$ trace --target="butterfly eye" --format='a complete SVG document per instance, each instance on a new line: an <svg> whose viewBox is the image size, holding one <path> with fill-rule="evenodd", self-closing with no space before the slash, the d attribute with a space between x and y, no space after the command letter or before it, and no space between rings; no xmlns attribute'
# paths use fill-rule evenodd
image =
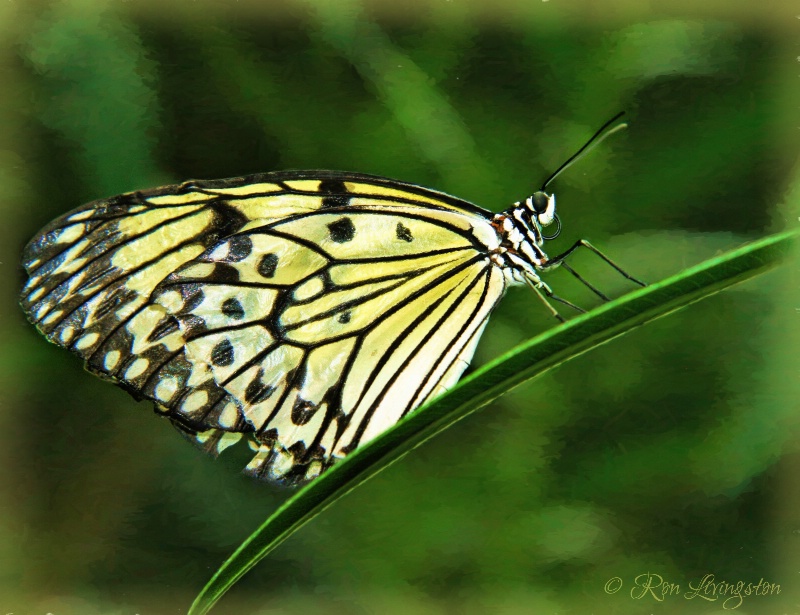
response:
<svg viewBox="0 0 800 615"><path fill-rule="evenodd" d="M542 214L546 212L549 204L549 196L545 192L541 191L537 191L532 195L531 199L531 203L536 214Z"/></svg>
<svg viewBox="0 0 800 615"><path fill-rule="evenodd" d="M549 195L543 191L538 191L528 198L526 202L529 208L533 210L540 226L548 226L553 222L555 215L555 195L551 194Z"/></svg>

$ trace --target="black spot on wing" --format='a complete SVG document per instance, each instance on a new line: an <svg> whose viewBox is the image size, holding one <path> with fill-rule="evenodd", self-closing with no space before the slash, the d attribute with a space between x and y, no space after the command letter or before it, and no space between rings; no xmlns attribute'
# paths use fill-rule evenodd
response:
<svg viewBox="0 0 800 615"><path fill-rule="evenodd" d="M319 182L319 191L323 193L336 194L346 193L347 189L343 180L337 179L326 179Z"/></svg>
<svg viewBox="0 0 800 615"><path fill-rule="evenodd" d="M329 179L320 181L319 187L319 191L325 195L322 200L322 208L346 207L350 201L350 197L347 193L348 191L343 180Z"/></svg>
<svg viewBox="0 0 800 615"><path fill-rule="evenodd" d="M217 343L213 349L211 355L211 360L214 365L219 366L229 366L234 362L235 354L235 350L230 340L226 338Z"/></svg>
<svg viewBox="0 0 800 615"><path fill-rule="evenodd" d="M346 324L350 322L351 318L351 312L348 310L343 312L339 315L337 319L339 323Z"/></svg>
<svg viewBox="0 0 800 615"><path fill-rule="evenodd" d="M223 260L225 262L239 262L249 256L252 251L253 247L252 241L248 235L238 235L230 238L228 241L229 252Z"/></svg>
<svg viewBox="0 0 800 615"><path fill-rule="evenodd" d="M300 440L285 449L293 455L296 464L301 464L304 462L302 461L306 456L308 451L306 446L302 440Z"/></svg>
<svg viewBox="0 0 800 615"><path fill-rule="evenodd" d="M208 247L216 243L222 238L229 236L236 232L245 225L248 221L247 217L235 208L222 201L216 201L210 206L214 212L215 215L212 227L213 231L206 239L205 244Z"/></svg>
<svg viewBox="0 0 800 615"><path fill-rule="evenodd" d="M239 281L240 277L239 272L236 267L226 263L216 263L213 271L209 278L215 282L220 283L235 283Z"/></svg>
<svg viewBox="0 0 800 615"><path fill-rule="evenodd" d="M270 428L263 431L258 434L258 441L267 444L271 446L277 442L278 436L278 430L275 428Z"/></svg>
<svg viewBox="0 0 800 615"><path fill-rule="evenodd" d="M185 330L185 336L187 340L191 340L208 332L208 327L204 319L199 316L191 314L180 315L180 321L182 326Z"/></svg>
<svg viewBox="0 0 800 615"><path fill-rule="evenodd" d="M266 278L270 278L274 277L278 262L278 254L270 253L262 256L257 265L257 270L260 275Z"/></svg>
<svg viewBox="0 0 800 615"><path fill-rule="evenodd" d="M260 372L250 383L245 391L244 397L246 402L253 405L260 403L268 399L275 392L275 387L267 385L262 381L263 372Z"/></svg>
<svg viewBox="0 0 800 615"><path fill-rule="evenodd" d="M410 229L401 222L397 222L396 235L399 240L402 240L410 243L414 240Z"/></svg>
<svg viewBox="0 0 800 615"><path fill-rule="evenodd" d="M195 283L188 283L180 286L179 289L184 301L183 307L181 308L180 313L186 313L194 310L204 301L205 297L204 293L199 284Z"/></svg>
<svg viewBox="0 0 800 615"><path fill-rule="evenodd" d="M245 314L244 310L239 300L235 298L229 298L224 301L221 307L221 310L224 315L230 318L237 320L244 318Z"/></svg>
<svg viewBox="0 0 800 615"><path fill-rule="evenodd" d="M292 409L291 414L291 420L296 425L303 425L309 422L319 408L319 406L298 396Z"/></svg>
<svg viewBox="0 0 800 615"><path fill-rule="evenodd" d="M355 227L352 221L349 217L343 217L329 224L328 224L331 240L337 243L343 243L351 241L355 235Z"/></svg>

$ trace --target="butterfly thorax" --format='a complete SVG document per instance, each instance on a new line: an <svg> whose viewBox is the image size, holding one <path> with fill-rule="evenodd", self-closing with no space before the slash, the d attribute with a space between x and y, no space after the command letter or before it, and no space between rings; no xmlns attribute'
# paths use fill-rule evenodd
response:
<svg viewBox="0 0 800 615"><path fill-rule="evenodd" d="M555 221L555 197L540 191L522 201L516 202L506 210L495 215L492 220L492 225L497 232L500 239L500 245L493 255L493 262L506 270L511 283L525 283L526 279L539 283L537 271L545 267L549 260L542 247L546 238L542 232L542 227Z"/></svg>

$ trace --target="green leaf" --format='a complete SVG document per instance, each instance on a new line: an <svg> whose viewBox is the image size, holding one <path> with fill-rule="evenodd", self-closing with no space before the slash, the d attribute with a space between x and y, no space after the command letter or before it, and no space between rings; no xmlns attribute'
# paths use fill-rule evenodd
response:
<svg viewBox="0 0 800 615"><path fill-rule="evenodd" d="M199 594L190 609L189 615L206 614L229 588L259 561L293 533L338 499L434 435L525 381L645 323L670 313L765 271L787 254L800 232L786 232L762 239L683 271L676 275L628 294L552 329L518 346L466 378L450 391L403 419L391 429L359 449L291 497L252 534L220 568Z"/></svg>

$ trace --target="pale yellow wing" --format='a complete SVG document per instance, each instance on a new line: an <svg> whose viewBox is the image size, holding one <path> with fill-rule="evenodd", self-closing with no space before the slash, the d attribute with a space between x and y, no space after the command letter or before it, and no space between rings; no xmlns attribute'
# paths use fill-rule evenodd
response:
<svg viewBox="0 0 800 615"><path fill-rule="evenodd" d="M258 452L250 470L289 482L307 479L329 462L383 430L445 386L455 382L468 361L488 313L504 291L503 275L485 257L498 240L484 210L440 193L386 179L329 172L297 172L206 182L189 182L152 191L130 193L81 207L48 225L26 248L23 262L30 277L20 300L30 319L52 341L80 354L90 369L117 382L136 396L155 400L157 408L215 452L245 433L253 433Z"/></svg>

